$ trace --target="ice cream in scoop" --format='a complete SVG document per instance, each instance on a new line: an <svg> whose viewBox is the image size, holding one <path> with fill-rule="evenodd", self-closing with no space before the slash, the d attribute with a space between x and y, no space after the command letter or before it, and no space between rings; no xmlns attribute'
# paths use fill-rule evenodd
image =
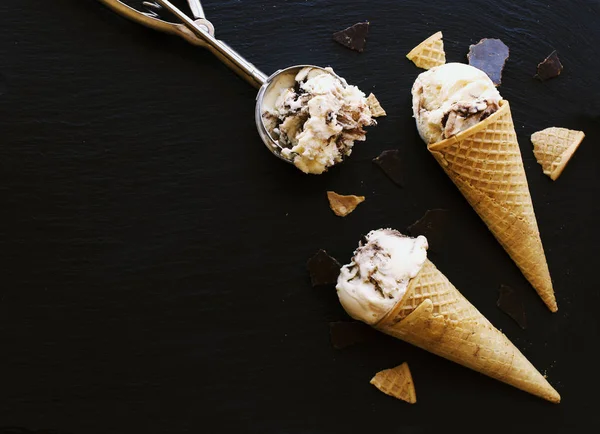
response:
<svg viewBox="0 0 600 434"><path fill-rule="evenodd" d="M439 142L471 127L488 117L499 109L499 104L502 99L494 84L485 72L469 65L458 63L449 63L431 69L419 75L412 88L412 94L413 112L421 138L428 144Z"/></svg>
<svg viewBox="0 0 600 434"><path fill-rule="evenodd" d="M364 141L366 137L365 127L377 124L373 118L364 93L355 86L350 85L342 78L336 75L331 68L322 68L306 67L290 77L283 76L278 82L273 84L273 90L265 97L262 117L265 127L271 136L282 147L281 156L289 160L304 173L320 174L350 155L355 141Z"/></svg>

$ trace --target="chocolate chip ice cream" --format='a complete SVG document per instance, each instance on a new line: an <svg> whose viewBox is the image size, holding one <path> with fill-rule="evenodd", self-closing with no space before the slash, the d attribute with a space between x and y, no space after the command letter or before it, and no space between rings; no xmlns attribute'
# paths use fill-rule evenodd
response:
<svg viewBox="0 0 600 434"><path fill-rule="evenodd" d="M413 110L420 136L428 144L435 143L453 136L473 126L488 117L499 109L499 104L502 99L493 82L483 71L469 65L458 63L450 63L430 69L418 76L412 88L413 102Z"/></svg>
<svg viewBox="0 0 600 434"><path fill-rule="evenodd" d="M271 136L282 148L281 155L305 173L320 174L350 155L355 141L364 141L366 137L365 127L377 124L372 116L364 93L355 86L350 85L342 78L336 75L331 68L323 68L305 67L291 80L283 78L279 89L273 89L274 98L265 98L263 121L267 130Z"/></svg>

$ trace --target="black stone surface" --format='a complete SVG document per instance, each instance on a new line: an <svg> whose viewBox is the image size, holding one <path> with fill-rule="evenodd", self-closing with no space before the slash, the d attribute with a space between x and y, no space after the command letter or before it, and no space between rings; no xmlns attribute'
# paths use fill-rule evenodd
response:
<svg viewBox="0 0 600 434"><path fill-rule="evenodd" d="M599 59L593 55L600 41L599 6L595 0L513 2L508 0L432 1L204 0L205 10L221 37L267 73L294 64L332 65L337 72L367 93L374 92L388 113L342 165L321 176L308 176L273 157L257 136L253 117L256 91L201 48L125 21L93 0L1 0L0 5L0 74L5 90L0 97L0 428L77 434L236 433L298 434L365 432L408 433L451 432L450 424L483 432L515 432L515 427L532 432L561 433L599 427L593 391L600 387L597 352L599 291L597 287L600 150ZM489 320L510 338L561 393L563 401L558 407L389 337L339 352L330 345L329 322L348 320L333 292L312 289L305 262L319 247L346 263L363 235L379 227L404 228L435 207L449 210L457 226L434 262ZM411 48L437 30L443 30L448 60L466 62L468 47L485 37L502 39L512 50L499 91L510 101L538 221L558 299L559 312L551 315L532 288L524 294L529 326L524 332L496 306L498 284L528 287L524 278L420 141L411 116L410 88L420 70L404 57ZM586 138L558 182L552 182L542 172L533 155L529 134L553 125L586 131ZM420 402L409 407L376 391L368 382L375 372L409 361ZM361 218L338 219L322 198L328 189L367 196ZM370 21L368 49L359 54L331 41L332 33L352 23ZM384 150L401 148L407 184L400 190L371 161ZM561 77L542 83L532 77L538 62L556 48L565 67Z"/></svg>

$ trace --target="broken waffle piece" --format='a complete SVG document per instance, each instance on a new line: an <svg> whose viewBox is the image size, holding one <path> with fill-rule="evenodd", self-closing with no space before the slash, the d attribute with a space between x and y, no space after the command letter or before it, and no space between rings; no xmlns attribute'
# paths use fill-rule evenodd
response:
<svg viewBox="0 0 600 434"><path fill-rule="evenodd" d="M365 196L345 195L341 195L333 191L328 191L327 194L331 209L337 216L344 217L354 211L359 204L365 201Z"/></svg>
<svg viewBox="0 0 600 434"><path fill-rule="evenodd" d="M446 60L443 43L443 36L441 31L439 31L422 42L409 52L406 57L414 63L417 67L428 70L428 69L445 64Z"/></svg>
<svg viewBox="0 0 600 434"><path fill-rule="evenodd" d="M532 134L531 139L534 149L534 154L538 163L542 166L543 172L553 180L558 178L586 135L581 131L573 130L557 127L550 127Z"/></svg>
<svg viewBox="0 0 600 434"><path fill-rule="evenodd" d="M367 103L371 112L371 117L374 118L378 117L387 116L387 114L373 93L372 93L368 96L367 100Z"/></svg>
<svg viewBox="0 0 600 434"><path fill-rule="evenodd" d="M365 21L356 24L343 30L333 34L333 40L338 43L354 51L363 52L366 44L366 38L368 34L369 26L369 22Z"/></svg>
<svg viewBox="0 0 600 434"><path fill-rule="evenodd" d="M467 57L470 65L485 72L496 86L501 85L502 73L506 61L509 56L509 48L499 39L490 39L484 38L474 45L470 45Z"/></svg>
<svg viewBox="0 0 600 434"><path fill-rule="evenodd" d="M556 50L555 50L543 61L537 65L537 73L534 77L541 81L545 81L552 78L559 76L563 70L563 66L558 57Z"/></svg>
<svg viewBox="0 0 600 434"><path fill-rule="evenodd" d="M412 376L407 363L406 362L392 369L387 369L379 372L371 379L370 383L386 394L409 403L412 404L416 403L416 393Z"/></svg>

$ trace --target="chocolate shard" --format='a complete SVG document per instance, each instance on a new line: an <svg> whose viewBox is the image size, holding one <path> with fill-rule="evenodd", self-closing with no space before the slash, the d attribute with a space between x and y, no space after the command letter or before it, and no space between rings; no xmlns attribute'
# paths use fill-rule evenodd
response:
<svg viewBox="0 0 600 434"><path fill-rule="evenodd" d="M333 34L333 40L348 48L359 52L363 52L366 44L366 39L369 28L369 22L365 21L356 24L343 30Z"/></svg>
<svg viewBox="0 0 600 434"><path fill-rule="evenodd" d="M497 305L500 309L514 320L522 329L526 329L527 324L525 308L523 300L519 294L511 287L501 284L499 292L499 297L497 301Z"/></svg>
<svg viewBox="0 0 600 434"><path fill-rule="evenodd" d="M307 261L307 268L309 272L312 286L336 284L337 280L340 271L341 265L336 259L331 257L325 250L321 249Z"/></svg>
<svg viewBox="0 0 600 434"><path fill-rule="evenodd" d="M537 65L537 73L534 77L542 81L543 81L559 76L563 70L563 66L560 61L557 54L556 49L543 61Z"/></svg>
<svg viewBox="0 0 600 434"><path fill-rule="evenodd" d="M342 349L354 345L366 342L374 339L377 333L376 331L364 323L356 321L344 321L340 322L330 322L330 337L332 345L335 349Z"/></svg>
<svg viewBox="0 0 600 434"><path fill-rule="evenodd" d="M384 173L396 184L401 187L403 186L403 173L400 155L400 150L386 150L373 160L374 163L381 168Z"/></svg>
<svg viewBox="0 0 600 434"><path fill-rule="evenodd" d="M428 241L430 250L436 251L443 246L446 234L448 230L449 214L447 210L441 209L433 209L427 211L422 218L417 221L407 228L408 232L414 237L421 235L424 235Z"/></svg>
<svg viewBox="0 0 600 434"><path fill-rule="evenodd" d="M490 78L496 86L501 85L502 73L505 63L509 56L509 48L499 39L491 39L483 38L476 45L471 45L467 57L470 65L484 71Z"/></svg>

